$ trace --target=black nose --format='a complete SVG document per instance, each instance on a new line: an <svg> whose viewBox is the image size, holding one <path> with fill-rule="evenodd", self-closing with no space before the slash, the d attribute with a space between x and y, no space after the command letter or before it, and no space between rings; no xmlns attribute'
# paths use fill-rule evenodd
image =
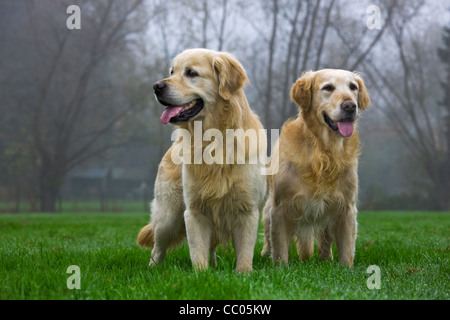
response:
<svg viewBox="0 0 450 320"><path fill-rule="evenodd" d="M154 88L155 93L158 93L162 91L166 88L166 83L162 81L160 81L156 82L153 86L153 90Z"/></svg>
<svg viewBox="0 0 450 320"><path fill-rule="evenodd" d="M343 102L341 106L342 110L348 113L352 113L355 112L356 108L356 103L350 100L347 100Z"/></svg>

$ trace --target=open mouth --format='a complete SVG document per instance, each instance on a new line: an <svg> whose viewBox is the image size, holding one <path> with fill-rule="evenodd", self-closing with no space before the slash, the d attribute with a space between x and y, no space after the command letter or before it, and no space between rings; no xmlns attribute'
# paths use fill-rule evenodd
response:
<svg viewBox="0 0 450 320"><path fill-rule="evenodd" d="M349 137L353 134L354 128L354 123L353 121L349 119L345 119L341 121L334 121L330 119L326 113L323 114L325 123L329 126L330 129L344 137Z"/></svg>
<svg viewBox="0 0 450 320"><path fill-rule="evenodd" d="M196 99L188 103L177 106L171 105L161 101L159 102L166 106L166 108L163 113L160 119L163 124L183 122L188 120L197 115L203 108L204 104L202 99Z"/></svg>

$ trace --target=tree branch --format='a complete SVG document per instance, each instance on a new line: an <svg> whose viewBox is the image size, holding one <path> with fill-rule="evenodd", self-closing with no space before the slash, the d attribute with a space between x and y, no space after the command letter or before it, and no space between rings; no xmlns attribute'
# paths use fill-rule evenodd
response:
<svg viewBox="0 0 450 320"><path fill-rule="evenodd" d="M322 32L320 36L320 41L318 51L316 55L316 62L314 68L316 70L318 70L320 65L321 57L324 45L325 39L327 35L327 31L330 25L330 18L331 12L335 2L335 0L332 0L327 10L325 17L325 22L323 25Z"/></svg>
<svg viewBox="0 0 450 320"><path fill-rule="evenodd" d="M357 59L349 69L350 70L356 70L359 64L363 61L373 48L377 42L381 39L381 37L389 25L393 15L394 9L396 7L398 0L393 0L391 5L388 10L387 18L384 22L383 26L371 43L366 49Z"/></svg>
<svg viewBox="0 0 450 320"><path fill-rule="evenodd" d="M83 156L98 140L101 137L113 127L117 122L119 120L127 113L132 109L131 107L124 110L118 114L112 119L102 128L98 130L92 134L92 138L87 142L80 148L71 155L70 154L67 158L67 162L69 165L74 162L77 162L79 158L82 158Z"/></svg>

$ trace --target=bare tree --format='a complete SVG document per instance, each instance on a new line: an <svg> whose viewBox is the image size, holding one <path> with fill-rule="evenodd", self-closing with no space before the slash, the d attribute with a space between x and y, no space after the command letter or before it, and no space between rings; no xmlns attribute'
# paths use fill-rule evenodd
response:
<svg viewBox="0 0 450 320"><path fill-rule="evenodd" d="M269 127L277 126L290 116L295 116L298 111L297 107L289 101L289 89L291 85L304 71L330 67L354 70L367 58L383 37L386 29L392 19L393 13L398 4L396 0L387 2L382 29L369 33L364 31L360 34L355 35L354 31L355 27L365 26L365 21L358 21L346 16L342 16L339 2L333 0L307 1L293 0L280 1L274 0L269 3L265 2L262 9L271 17L264 21L271 21L270 30L267 23L263 25L258 25L248 18L251 25L266 45L267 56L265 66L267 75L262 83L256 83L260 96L264 98L261 109L265 125ZM341 59L337 60L333 51L334 47L328 44L330 39L341 50L338 54ZM278 118L272 116L274 110L280 110L276 113Z"/></svg>
<svg viewBox="0 0 450 320"><path fill-rule="evenodd" d="M289 38L288 53L286 57L284 81L285 94L283 96L281 107L283 119L297 114L297 107L293 104L289 103L288 96L288 91L291 85L301 74L306 68L317 69L321 66L321 60L323 52L325 40L327 36L327 32L331 24L331 14L335 4L335 0L331 0L330 2L323 5L320 1L297 1L293 19L289 19L291 31ZM318 18L319 11L324 10L325 14L323 20ZM303 15L300 15L303 3L307 5ZM313 54L312 46L317 47L317 53ZM290 14L287 11L286 15Z"/></svg>
<svg viewBox="0 0 450 320"><path fill-rule="evenodd" d="M230 6L229 0L195 0L193 1L181 0L181 5L182 3L186 11L181 13L182 16L186 16L185 20L189 22L191 15L200 16L201 25L193 23L190 25L190 29L183 35L188 38L191 46L198 46L198 47L215 49L220 51L224 49L224 45L226 40L226 27L227 21L230 17L233 11L229 10ZM167 1L163 3L166 5Z"/></svg>
<svg viewBox="0 0 450 320"><path fill-rule="evenodd" d="M218 36L218 42L219 42L217 50L220 51L222 51L224 47L225 35L225 29L228 13L228 0L223 0L222 5L222 15L219 29Z"/></svg>
<svg viewBox="0 0 450 320"><path fill-rule="evenodd" d="M68 3L59 3L59 7L44 1L27 2L26 22L32 36L22 33L21 44L27 46L27 51L33 53L32 59L36 62L24 77L31 83L31 88L35 93L28 93L30 99L25 106L28 122L24 145L30 148L35 164L41 211L51 212L55 211L55 203L67 172L85 161L110 149L124 144L127 135L114 135L120 121L134 105L109 99L110 90L119 84L119 79L108 80L108 73L113 71L107 68L127 45L134 34L141 31L146 22L137 14L142 8L143 0L137 0L125 3L120 1L107 0L84 2L82 6L83 11L82 30L72 31L65 27L65 13ZM13 78L16 71L10 67L7 71ZM16 99L23 99L23 92L17 92ZM90 31L81 36L83 28ZM55 14L55 8L63 14L59 15Z"/></svg>
<svg viewBox="0 0 450 320"><path fill-rule="evenodd" d="M449 199L450 181L449 170L450 166L449 147L448 118L439 115L448 115L450 111L448 95L440 105L434 92L439 87L435 75L440 73L436 68L438 55L429 53L426 44L427 40L418 36L413 33L411 26L413 20L424 3L419 1L414 5L399 11L394 23L389 26L389 30L392 37L397 58L399 62L398 69L392 70L395 74L382 72L380 66L372 61L366 64L367 75L381 100L381 109L389 120L409 151L417 170L425 175L430 184L422 183L423 188L428 192L431 199L436 201L439 210L450 210L450 203ZM448 50L440 49L440 57L448 69ZM448 120L441 121L441 117Z"/></svg>
<svg viewBox="0 0 450 320"><path fill-rule="evenodd" d="M275 52L276 46L275 47L276 42L278 21L278 10L279 12L278 4L278 0L272 0L272 11L273 15L271 36L270 37L268 49L267 79L267 83L265 92L264 111L264 122L266 126L271 127L271 119L270 114L272 106L272 95L273 87L272 89L273 77L273 68Z"/></svg>
<svg viewBox="0 0 450 320"><path fill-rule="evenodd" d="M285 14L286 20L290 21L291 27L290 35L289 36L288 49L286 53L286 59L284 74L283 87L288 88L292 82L292 80L290 76L291 60L293 57L293 52L297 30L297 26L301 11L302 5L302 1L297 1L292 19L290 19L287 11ZM282 105L283 109L282 115L285 119L287 116L288 95L283 95Z"/></svg>
<svg viewBox="0 0 450 320"><path fill-rule="evenodd" d="M442 160L439 164L442 169L441 181L443 182L439 185L445 186L445 190L450 190L450 124L450 26L447 26L444 30L443 37L444 47L438 49L438 54L440 59L446 68L445 80L441 82L444 93L442 100L440 102L443 112L438 115L443 118L441 125L443 127L442 134L444 141L439 149L440 156ZM447 198L447 205L445 202L445 195L441 195L441 208L450 212L450 198L447 193L446 200Z"/></svg>

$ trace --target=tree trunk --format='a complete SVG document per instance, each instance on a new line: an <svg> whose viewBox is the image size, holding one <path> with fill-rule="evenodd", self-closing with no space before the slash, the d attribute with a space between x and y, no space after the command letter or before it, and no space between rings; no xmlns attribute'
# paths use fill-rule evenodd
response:
<svg viewBox="0 0 450 320"><path fill-rule="evenodd" d="M202 45L201 43L202 48L207 48L207 39L208 21L208 9L207 0L204 0L203 5L203 10L204 14L202 24Z"/></svg>
<svg viewBox="0 0 450 320"><path fill-rule="evenodd" d="M289 99L288 101L290 87L291 83L290 82L290 77L289 70L292 68L291 63L291 59L293 55L292 52L294 48L295 37L297 32L297 24L301 10L301 6L302 2L298 0L297 4L294 17L292 21L290 34L289 38L287 54L286 59L284 76L283 87L287 91L283 94L282 107L282 119L288 119L288 107Z"/></svg>
<svg viewBox="0 0 450 320"><path fill-rule="evenodd" d="M42 189L41 192L41 196L40 211L43 212L51 213L55 212L57 195L54 190L48 190Z"/></svg>
<svg viewBox="0 0 450 320"><path fill-rule="evenodd" d="M218 36L218 40L219 42L218 47L218 51L222 51L223 50L224 38L225 29L226 19L228 15L227 12L227 6L228 0L223 0L222 11L222 15L219 33Z"/></svg>
<svg viewBox="0 0 450 320"><path fill-rule="evenodd" d="M267 81L264 112L264 124L267 128L271 128L271 121L270 112L272 101L272 77L273 69L272 71L273 66L275 47L277 30L278 16L278 0L273 0L273 22L271 36L269 46L269 55Z"/></svg>
<svg viewBox="0 0 450 320"><path fill-rule="evenodd" d="M61 186L64 179L64 174L62 170L58 170L58 166L55 164L44 161L44 162L41 168L40 181L40 193L40 211L52 213L56 211L56 202L60 193Z"/></svg>
<svg viewBox="0 0 450 320"><path fill-rule="evenodd" d="M445 171L444 180L447 184L446 188L445 188L443 192L447 194L443 196L447 201L446 208L441 208L444 210L450 211L450 151L450 100L449 102L450 94L450 48L448 48L447 55L447 75L446 92L444 96L444 103L446 103L445 107L447 113L446 117L445 134L447 145L443 148L446 152L445 157L444 169Z"/></svg>
<svg viewBox="0 0 450 320"><path fill-rule="evenodd" d="M450 195L449 197L450 184L446 181L442 181L445 182L441 185L443 186L438 186L438 197L437 201L439 206L439 210L444 211L450 211Z"/></svg>
<svg viewBox="0 0 450 320"><path fill-rule="evenodd" d="M437 186L439 197L438 201L440 206L440 210L450 211L450 109L449 107L448 114L446 117L446 129L447 149L445 152L441 171L441 175L439 176L441 181L441 185ZM449 68L449 74L450 72L450 66Z"/></svg>
<svg viewBox="0 0 450 320"><path fill-rule="evenodd" d="M22 189L20 185L16 185L13 190L14 206L13 212L20 212L20 208L21 194L21 189Z"/></svg>

